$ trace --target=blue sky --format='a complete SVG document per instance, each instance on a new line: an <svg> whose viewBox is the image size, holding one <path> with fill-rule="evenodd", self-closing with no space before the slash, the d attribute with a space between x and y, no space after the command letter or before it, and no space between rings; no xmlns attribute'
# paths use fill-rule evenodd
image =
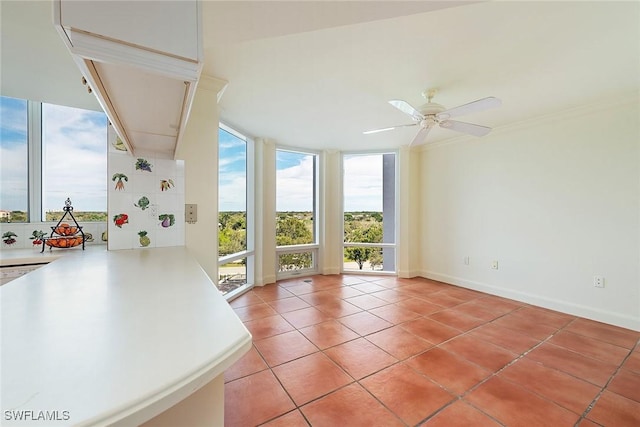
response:
<svg viewBox="0 0 640 427"><path fill-rule="evenodd" d="M0 97L0 184L0 210L26 210L27 202L27 146L26 142L27 122L27 112L26 101L3 97Z"/></svg>
<svg viewBox="0 0 640 427"><path fill-rule="evenodd" d="M313 180L314 172L313 155L292 151L276 150L276 211L313 211ZM344 205L346 211L382 211L382 154L345 156L343 164L345 176ZM220 187L219 200L219 211L241 211L246 209L246 146L243 140L221 129L219 133L220 151L219 149L220 162L219 183ZM328 197L340 197L339 193Z"/></svg>
<svg viewBox="0 0 640 427"><path fill-rule="evenodd" d="M242 211L246 210L246 142L243 140L220 128L218 133L219 143L219 211Z"/></svg>
<svg viewBox="0 0 640 427"><path fill-rule="evenodd" d="M284 151L278 150L276 158L277 189L276 200L276 211L311 211L313 207L313 195L312 191L313 179L313 156L308 154ZM220 128L219 133L219 211L242 211L246 209L246 145L245 141Z"/></svg>
<svg viewBox="0 0 640 427"><path fill-rule="evenodd" d="M43 104L42 119L43 143L43 209L60 211L67 197L71 198L75 209L79 211L106 211L107 177L106 153L107 149L107 120L104 113L48 104ZM0 97L1 122L0 127L0 149L1 167L0 210L27 210L27 175L28 171L27 132L27 114L26 101Z"/></svg>
<svg viewBox="0 0 640 427"><path fill-rule="evenodd" d="M43 174L44 210L61 210L66 198L70 197L77 211L106 211L107 189L106 169L107 135L107 118L103 113L43 103L43 114L44 167ZM25 101L0 96L0 153L1 165L0 210L27 210L27 110ZM313 156L305 153L278 150L276 160L277 185L276 192L276 211L311 211L313 202ZM344 156L345 179L344 202L346 211L382 211L382 166L381 155ZM221 128L219 132L220 178L219 207L221 211L238 211L246 209L246 142ZM328 197L341 197L337 194Z"/></svg>

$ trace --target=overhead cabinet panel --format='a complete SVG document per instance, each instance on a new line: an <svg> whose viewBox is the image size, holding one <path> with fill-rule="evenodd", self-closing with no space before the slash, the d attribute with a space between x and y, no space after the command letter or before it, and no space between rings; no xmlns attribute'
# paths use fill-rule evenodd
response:
<svg viewBox="0 0 640 427"><path fill-rule="evenodd" d="M199 59L198 50L198 41L197 1L95 1L61 0L61 20L65 27L97 35L106 39L195 61Z"/></svg>
<svg viewBox="0 0 640 427"><path fill-rule="evenodd" d="M167 158L174 158L186 124L202 67L201 19L199 2L194 0L172 1L82 1L54 0L54 24L118 134L131 154L151 154Z"/></svg>

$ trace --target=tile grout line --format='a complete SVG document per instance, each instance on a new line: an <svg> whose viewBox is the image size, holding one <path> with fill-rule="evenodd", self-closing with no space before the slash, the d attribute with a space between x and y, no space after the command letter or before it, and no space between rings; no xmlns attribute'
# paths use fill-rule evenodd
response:
<svg viewBox="0 0 640 427"><path fill-rule="evenodd" d="M522 353L504 366L458 396L458 400L461 400L493 419L494 417L486 413L483 409L478 407L471 402L464 400L465 397L480 387L491 379L498 376L502 372L519 361L527 356L531 352L546 343L557 334L579 318L575 317L565 325L559 328L553 333L549 335L538 343ZM522 306L475 327L459 335L462 336L469 334L475 330L494 322L496 320L509 315L526 307L526 305ZM513 383L520 387L564 409L571 411L546 397L524 387L518 383ZM454 402L450 402L451 403L441 408L421 422L424 422L432 418L449 406ZM456 336L435 346L434 348L442 345L459 337L460 336ZM584 417L586 411L582 416L578 415L579 417L576 422L576 426ZM571 376L571 377L576 378L575 376L563 371L559 371ZM471 361L468 361L474 365L482 367ZM534 360L535 364L540 362ZM626 356L629 357L631 352ZM504 348L504 347L497 345L499 347ZM515 331L515 332L519 333L521 332ZM557 371L557 369L551 368ZM489 343L495 345L497 344Z"/></svg>
<svg viewBox="0 0 640 427"><path fill-rule="evenodd" d="M375 307L367 309L357 306L361 310L378 318L389 323L389 326L365 335L362 335L338 320L347 316L335 317L331 316L331 320L339 322L343 326L357 334L357 338L354 338L324 349L320 348L302 333L299 328L290 323L281 313L275 312L290 325L293 329L301 334L316 347L318 351L311 354L319 352L329 359L335 366L351 378L352 381L333 390L304 403L303 405L297 405L269 364L265 363L273 376L275 376L281 386L296 407L292 410L278 415L270 420L266 420L263 424L290 413L298 410L309 426L310 422L300 409L303 406L319 400L337 391L352 385L356 384L363 389L381 405L403 424L407 425L401 418L374 395L365 387L359 382L381 371L397 365L403 364L442 389L449 392L449 390L432 379L425 374L416 370L410 366L405 364L407 361L451 341L462 336L471 336L471 333L502 318L523 310L528 307L539 308L528 304L519 302L521 305L488 321L481 319L484 323L475 326L465 331L434 319L429 318L432 314L447 310L472 301L478 301L492 296L480 293L480 295L452 306L445 306L423 299L421 294L413 294L407 291L406 298L415 298L442 307L437 311L426 314L418 313L419 318L427 319L450 328L457 329L461 333L427 349L402 360L393 356L397 361L383 368L377 370L359 379L357 379L347 372L330 357L325 352L325 350L359 339L363 339L387 354L390 354L365 337L394 327L399 326L408 333L418 338L422 338L403 328L401 325L411 320L399 323L391 322L369 311L382 307L395 305L398 301L394 302L389 301L379 298L386 303L379 307ZM456 392L450 393L457 397L440 408L418 423L419 424L426 422L439 414L450 406L460 401L462 401L480 412L491 419L503 425L503 423L466 400L463 399L491 379L497 376L505 370L516 363L541 346L548 343L555 346L555 344L548 342L555 336L576 322L580 317L571 316L572 318L569 322L562 326L530 348L522 353L483 380L459 395ZM604 386L602 386L599 392L576 422L576 426L583 420L592 409L613 380L620 371L625 363L633 353L640 345L639 339L634 346L619 364ZM566 409L565 407L536 392L525 387L519 383L513 383L543 399L548 401L561 408ZM591 384L591 382L564 371L547 366L543 363L532 359L535 363L565 374L569 376ZM352 286L367 283L372 283L376 284L376 279L358 283L353 283L348 285L341 282L340 285L330 289L351 288ZM324 291L324 289L303 294L292 294L291 296L306 302L316 309L316 305L312 304L301 298L301 295L307 295ZM401 292L402 286L391 288L384 286L386 291L390 291ZM381 292L381 289L376 291L361 291L365 295L375 296L375 292ZM568 331L587 338L595 339L599 341L606 342L596 338L581 334L577 332ZM488 343L511 352L512 350L497 344L488 341ZM336 298L341 302L349 303L346 297L339 297ZM273 306L256 294L257 297L264 303L273 308ZM580 353L564 346L559 347L578 354ZM482 367L471 361L463 357L463 359L474 365ZM512 331L517 334L528 335L517 330ZM254 346L263 360L264 362L264 357L260 351ZM442 290L436 290L428 294L431 295L439 292ZM588 356L584 356L596 360L600 361L600 359ZM291 360L296 360L309 355L305 355ZM316 325L324 322L319 322L309 326ZM282 363L287 363L292 361Z"/></svg>
<svg viewBox="0 0 640 427"><path fill-rule="evenodd" d="M631 357L636 349L640 349L640 340L638 340L634 346L629 351L629 352L621 362L605 384L587 407L581 416L579 420L588 419L587 416L595 406L601 397L608 388L613 380L623 368L623 366L627 360ZM576 425L577 426L579 422L577 422Z"/></svg>

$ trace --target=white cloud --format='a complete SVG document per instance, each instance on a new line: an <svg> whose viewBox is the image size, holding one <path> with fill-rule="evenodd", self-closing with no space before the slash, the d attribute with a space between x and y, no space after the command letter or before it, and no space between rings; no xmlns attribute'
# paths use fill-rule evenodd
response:
<svg viewBox="0 0 640 427"><path fill-rule="evenodd" d="M236 136L231 136L227 137L219 137L219 149L222 150L239 147L245 146L246 142L245 141L235 137Z"/></svg>
<svg viewBox="0 0 640 427"><path fill-rule="evenodd" d="M246 175L242 172L229 173L225 173L221 178L219 182L219 211L242 211L246 210Z"/></svg>
<svg viewBox="0 0 640 427"><path fill-rule="evenodd" d="M50 105L43 105L43 142L44 146L43 171L43 207L45 211L54 210L61 210L67 197L71 198L74 208L79 211L107 211L107 164L106 155L107 151L106 120L102 114L73 108Z"/></svg>
<svg viewBox="0 0 640 427"><path fill-rule="evenodd" d="M346 212L359 211L382 211L382 186L383 182L382 175L382 155L377 154L375 155L363 155L345 156L343 164L344 170L343 180L344 184L344 209Z"/></svg>
<svg viewBox="0 0 640 427"><path fill-rule="evenodd" d="M28 202L27 177L27 157L26 144L7 147L0 147L0 154L2 165L2 169L0 173L1 190L0 191L1 200L0 209L5 210L26 210Z"/></svg>
<svg viewBox="0 0 640 427"><path fill-rule="evenodd" d="M243 162L242 170L246 168L246 153L239 153L234 156L224 156L219 158L219 173L223 174L232 173L238 170L238 167L229 167L239 162Z"/></svg>
<svg viewBox="0 0 640 427"><path fill-rule="evenodd" d="M301 162L294 166L277 170L276 191L276 210L280 212L283 211L313 211L313 182L314 172L313 167L314 157L310 155L301 157Z"/></svg>

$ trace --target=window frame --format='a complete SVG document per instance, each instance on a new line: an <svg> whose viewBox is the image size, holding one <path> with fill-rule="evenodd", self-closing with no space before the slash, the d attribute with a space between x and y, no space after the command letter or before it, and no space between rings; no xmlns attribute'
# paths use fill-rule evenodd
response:
<svg viewBox="0 0 640 427"><path fill-rule="evenodd" d="M6 97L20 100L26 102L27 135L27 221L18 224L41 224L54 222L56 221L47 221L43 214L43 209L44 187L43 182L44 170L44 150L43 129L42 118L43 120L42 108L44 104L55 105L66 107L70 107L59 104L52 104L44 102L12 97ZM105 212L108 213L107 206L107 195L105 195ZM82 107L83 110L105 113L99 110L90 110ZM103 221L82 221L89 223L100 223ZM108 153L105 157L105 162L107 162ZM105 139L105 145L109 144Z"/></svg>
<svg viewBox="0 0 640 427"><path fill-rule="evenodd" d="M393 249L394 257L394 265L395 269L393 271L383 270L379 271L359 270L345 270L343 261L340 270L342 274L373 275L388 275L393 276L397 275L398 267L398 243L400 230L398 218L399 210L399 150L366 150L362 151L342 151L340 154L340 193L341 199L340 201L342 213L341 232L342 237L341 248L341 253L344 258L345 247L371 247L388 248ZM344 219L345 211L344 183L345 161L345 157L353 156L380 155L394 154L394 215L396 219L394 226L394 243L384 243L344 242L345 228L345 223Z"/></svg>
<svg viewBox="0 0 640 427"><path fill-rule="evenodd" d="M237 261L246 258L245 269L246 267L246 283L239 287L225 294L224 298L229 301L250 290L255 285L255 178L255 143L253 139L230 127L222 122L218 122L218 128L225 131L246 143L246 199L245 203L246 211L246 249L235 253L222 256L218 255L218 259L217 263L218 271L216 281L216 286L220 275L219 270L221 266L230 262ZM219 202L220 192L219 194L220 183L218 179L218 216L220 212ZM218 176L219 178L219 164L220 158L218 150Z"/></svg>
<svg viewBox="0 0 640 427"><path fill-rule="evenodd" d="M282 145L276 145L276 178L275 182L276 188L276 194L278 185L277 174L277 155L278 151L282 151L307 155L312 155L314 159L313 188L313 204L312 208L313 226L313 243L276 246L275 252L275 263L276 281L298 276L306 276L318 274L319 270L320 242L320 226L321 222L320 213L320 195L321 171L321 163L322 159L321 152ZM312 267L296 270L280 271L279 260L281 255L303 252L311 252L312 256ZM277 204L277 200L274 215L278 215Z"/></svg>

